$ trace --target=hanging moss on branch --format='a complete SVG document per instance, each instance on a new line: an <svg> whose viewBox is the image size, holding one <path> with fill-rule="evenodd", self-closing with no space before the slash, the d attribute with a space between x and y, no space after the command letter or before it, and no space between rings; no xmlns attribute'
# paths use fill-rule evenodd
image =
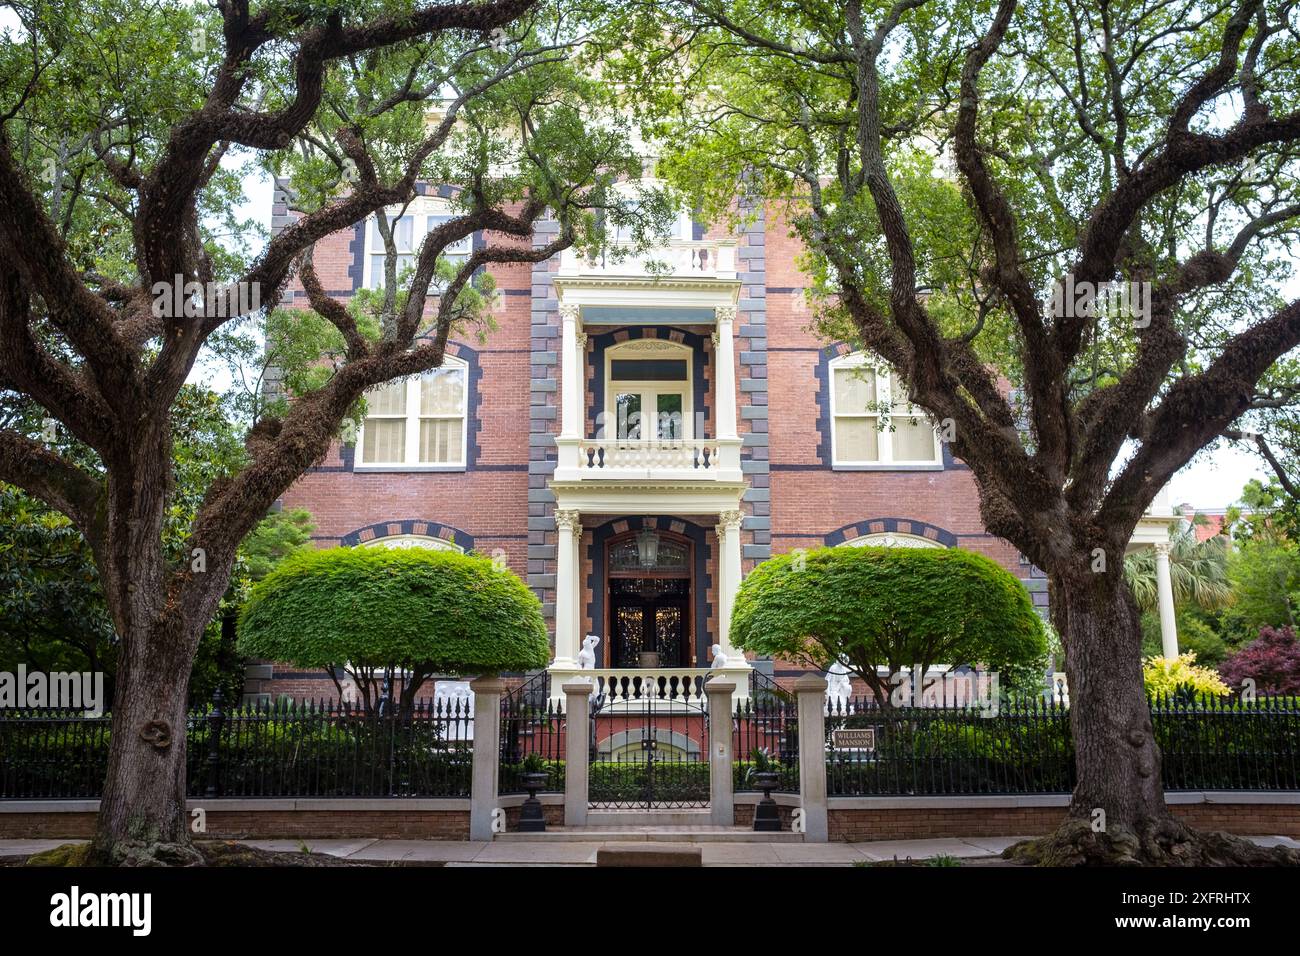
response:
<svg viewBox="0 0 1300 956"><path fill-rule="evenodd" d="M242 653L307 668L347 668L370 705L375 677L387 668L400 667L407 671L402 690L402 709L408 710L420 685L432 674L491 674L544 667L550 661L547 634L538 599L516 575L487 558L471 554L420 549L398 550L356 547L313 551L292 555L254 587L239 619L239 647Z"/></svg>

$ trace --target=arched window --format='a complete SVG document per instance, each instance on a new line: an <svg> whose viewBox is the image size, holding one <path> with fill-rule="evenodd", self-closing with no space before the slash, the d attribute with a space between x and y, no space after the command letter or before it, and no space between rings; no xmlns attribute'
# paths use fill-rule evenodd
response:
<svg viewBox="0 0 1300 956"><path fill-rule="evenodd" d="M605 353L606 404L600 437L624 440L679 440L693 437L692 349L687 345L660 339L637 339L611 347Z"/></svg>
<svg viewBox="0 0 1300 956"><path fill-rule="evenodd" d="M468 365L459 359L446 355L442 366L418 376L385 384L366 392L367 412L358 439L357 467L419 469L463 468L465 464L468 375Z"/></svg>
<svg viewBox="0 0 1300 956"><path fill-rule="evenodd" d="M890 532L868 534L842 542L841 546L852 547L861 547L865 546L880 547L942 548L944 545L932 539L915 535Z"/></svg>
<svg viewBox="0 0 1300 956"><path fill-rule="evenodd" d="M464 549L453 542L443 538L424 535L403 534L372 539L363 543L363 547L379 547L393 549L420 548L451 551L462 553Z"/></svg>
<svg viewBox="0 0 1300 956"><path fill-rule="evenodd" d="M396 270L399 282L404 271L413 268L426 234L456 216L449 202L441 197L418 197L404 208L395 206L385 210L392 228L396 257ZM371 289L382 289L384 282L385 248L375 215L366 221L363 285ZM445 247L441 258L457 266L463 265L472 251L472 236L467 236ZM436 278L430 286L430 293L435 294L440 290Z"/></svg>
<svg viewBox="0 0 1300 956"><path fill-rule="evenodd" d="M933 466L942 463L940 440L929 418L920 408L912 406L904 384L897 374L873 356L858 352L836 358L830 362L830 402L832 429L832 466Z"/></svg>

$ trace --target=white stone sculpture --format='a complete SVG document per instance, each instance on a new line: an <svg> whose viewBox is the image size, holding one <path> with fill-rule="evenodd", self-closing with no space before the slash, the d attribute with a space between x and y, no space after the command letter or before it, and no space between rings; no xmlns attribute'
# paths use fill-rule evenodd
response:
<svg viewBox="0 0 1300 956"><path fill-rule="evenodd" d="M727 659L726 655L722 653L721 645L716 643L711 646L712 658L711 669L721 669L727 667Z"/></svg>
<svg viewBox="0 0 1300 956"><path fill-rule="evenodd" d="M851 672L841 659L836 659L829 667L826 675L827 685L825 695L828 708L838 713L844 712L847 708L852 695Z"/></svg>
<svg viewBox="0 0 1300 956"><path fill-rule="evenodd" d="M593 634L588 634L584 639L582 647L577 656L578 667L582 670L590 670L595 669L596 663L595 649L600 642L600 638Z"/></svg>
<svg viewBox="0 0 1300 956"><path fill-rule="evenodd" d="M474 712L474 694L468 681L439 681L435 684L434 695L434 714L439 717L446 717L446 739L451 740L471 739L472 735L469 722Z"/></svg>

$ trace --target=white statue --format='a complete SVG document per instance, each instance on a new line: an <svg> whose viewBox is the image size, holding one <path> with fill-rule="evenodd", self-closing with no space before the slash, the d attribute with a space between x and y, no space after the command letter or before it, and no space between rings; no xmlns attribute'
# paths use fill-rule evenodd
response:
<svg viewBox="0 0 1300 956"><path fill-rule="evenodd" d="M596 663L595 649L600 642L600 638L593 634L588 634L584 639L582 647L577 656L578 667L582 670L590 670L595 669Z"/></svg>
<svg viewBox="0 0 1300 956"><path fill-rule="evenodd" d="M711 669L721 669L726 667L728 662L726 655L722 653L721 645L716 643L711 646L712 658Z"/></svg>
<svg viewBox="0 0 1300 956"><path fill-rule="evenodd" d="M827 685L825 695L827 707L837 712L843 712L847 709L852 696L851 673L849 669L841 659L836 659L829 667L826 675Z"/></svg>
<svg viewBox="0 0 1300 956"><path fill-rule="evenodd" d="M472 738L472 730L468 720L474 713L474 694L468 681L443 680L436 682L434 690L434 714L443 719L447 740L463 740Z"/></svg>

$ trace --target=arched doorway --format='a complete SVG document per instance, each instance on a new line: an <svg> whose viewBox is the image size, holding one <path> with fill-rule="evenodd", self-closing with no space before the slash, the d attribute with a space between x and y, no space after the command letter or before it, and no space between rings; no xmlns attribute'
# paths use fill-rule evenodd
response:
<svg viewBox="0 0 1300 956"><path fill-rule="evenodd" d="M609 667L678 667L691 665L693 628L691 581L693 546L688 538L668 531L645 528L614 537L607 543Z"/></svg>

